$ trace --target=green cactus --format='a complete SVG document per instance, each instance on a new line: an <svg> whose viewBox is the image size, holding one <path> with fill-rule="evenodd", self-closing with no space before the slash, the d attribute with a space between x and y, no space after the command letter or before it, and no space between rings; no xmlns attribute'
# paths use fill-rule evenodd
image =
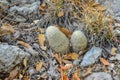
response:
<svg viewBox="0 0 120 80"><path fill-rule="evenodd" d="M56 27L54 26L49 26L46 30L46 37L49 43L49 46L55 51L61 53L66 53L67 50L69 46L69 41L67 37Z"/></svg>
<svg viewBox="0 0 120 80"><path fill-rule="evenodd" d="M73 51L77 52L86 48L87 46L87 39L83 32L79 31L74 31L71 37L71 43L73 50Z"/></svg>

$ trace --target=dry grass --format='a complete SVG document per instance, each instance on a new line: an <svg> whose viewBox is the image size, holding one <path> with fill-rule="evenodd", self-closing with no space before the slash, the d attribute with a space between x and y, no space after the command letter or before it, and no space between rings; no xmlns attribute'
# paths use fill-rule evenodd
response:
<svg viewBox="0 0 120 80"><path fill-rule="evenodd" d="M109 39L113 38L112 37L112 30L113 20L111 16L106 16L105 12L106 8L96 3L92 2L89 2L81 6L82 8L82 13L81 11L82 17L83 22L85 22L87 27L88 28L84 28L85 30L89 30L90 32L90 34L100 35L101 33L105 34L103 35Z"/></svg>
<svg viewBox="0 0 120 80"><path fill-rule="evenodd" d="M85 24L82 28L85 32L88 37L93 38L93 36L97 36L96 37L94 41L92 41L93 44L97 44L96 43L95 41L105 41L105 39L110 40L111 40L113 35L112 34L112 30L113 20L111 16L106 16L105 12L106 10L106 8L102 6L101 5L96 3L92 0L51 0L50 2L46 2L46 9L42 12L40 13L43 13L43 16L41 19L40 23L39 25L43 27L46 27L50 25L56 24L61 26L66 27L69 29L72 27L74 31L75 26L74 28L73 26L73 22L77 22L79 24L81 22ZM101 40L100 38L101 36Z"/></svg>

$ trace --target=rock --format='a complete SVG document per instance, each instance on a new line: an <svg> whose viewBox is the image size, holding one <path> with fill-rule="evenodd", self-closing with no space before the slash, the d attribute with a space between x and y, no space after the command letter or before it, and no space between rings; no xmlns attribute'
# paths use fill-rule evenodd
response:
<svg viewBox="0 0 120 80"><path fill-rule="evenodd" d="M98 47L93 46L85 55L83 58L82 63L81 61L81 66L84 66L82 67L87 66L94 64L98 59L98 58L101 54L102 53L102 49Z"/></svg>
<svg viewBox="0 0 120 80"><path fill-rule="evenodd" d="M67 53L66 52L69 46L69 41L67 37L57 28L54 26L49 26L46 30L46 37L49 43L49 45L51 48L57 52L63 53Z"/></svg>
<svg viewBox="0 0 120 80"><path fill-rule="evenodd" d="M115 19L119 21L120 21L120 7L119 9L120 5L120 0L94 0L97 2L101 4L106 7L107 11L106 12L109 16L111 14L113 17Z"/></svg>
<svg viewBox="0 0 120 80"><path fill-rule="evenodd" d="M49 63L49 67L47 72L48 76L50 76L56 80L60 80L57 78L60 78L60 74L58 70L57 71L58 65L56 65L57 61L55 60L51 60L50 58ZM50 80L52 80L51 78Z"/></svg>
<svg viewBox="0 0 120 80"><path fill-rule="evenodd" d="M31 18L33 21L34 19L38 19L38 17L42 14L39 14L39 11L40 1L34 1L36 2L21 4L23 3L19 3L19 5L15 5L11 7L10 7L8 11L11 13L14 13L16 17L15 18L14 20L20 22L21 23L22 22L26 22L26 20L29 21L30 20L31 22ZM22 0L18 0L20 1ZM19 16L18 17L18 15L19 15Z"/></svg>
<svg viewBox="0 0 120 80"><path fill-rule="evenodd" d="M78 59L79 60L74 60L73 63L76 67L77 66L80 64L80 60Z"/></svg>
<svg viewBox="0 0 120 80"><path fill-rule="evenodd" d="M116 54L115 59L120 61L120 54Z"/></svg>
<svg viewBox="0 0 120 80"><path fill-rule="evenodd" d="M30 4L25 4L23 5L10 7L9 11L11 12L15 11L19 11L17 12L23 15L27 15L26 16L29 14L34 14L38 13L39 8L38 10L40 3L39 1L35 2L34 2Z"/></svg>
<svg viewBox="0 0 120 80"><path fill-rule="evenodd" d="M109 58L109 60L116 60L120 61L120 54L116 54L116 55Z"/></svg>
<svg viewBox="0 0 120 80"><path fill-rule="evenodd" d="M108 70L113 70L115 66L115 64L114 63L110 63L109 67L108 65Z"/></svg>
<svg viewBox="0 0 120 80"><path fill-rule="evenodd" d="M30 55L22 50L16 46L9 45L5 44L0 44L0 72L10 72L15 66L21 62L23 58L27 57L31 56Z"/></svg>
<svg viewBox="0 0 120 80"><path fill-rule="evenodd" d="M32 74L30 75L35 74L36 69L35 71L35 69L31 67L31 68L28 69L29 74Z"/></svg>
<svg viewBox="0 0 120 80"><path fill-rule="evenodd" d="M26 21L26 20L27 19L22 16L19 15L15 17L14 20L15 21L22 23Z"/></svg>
<svg viewBox="0 0 120 80"><path fill-rule="evenodd" d="M120 30L113 30L114 37L115 36L120 36Z"/></svg>
<svg viewBox="0 0 120 80"><path fill-rule="evenodd" d="M95 72L97 73L92 73L91 75L84 79L87 80L113 80L110 74L109 74L102 72Z"/></svg>
<svg viewBox="0 0 120 80"><path fill-rule="evenodd" d="M111 32L113 32L113 36L118 36L116 37L120 36L120 30L119 26L120 28L120 23L118 22L116 22L116 24L115 22L113 28L115 29Z"/></svg>
<svg viewBox="0 0 120 80"><path fill-rule="evenodd" d="M120 76L116 75L117 76L113 76L114 80L120 80Z"/></svg>
<svg viewBox="0 0 120 80"><path fill-rule="evenodd" d="M12 4L17 3L21 4L32 3L40 0L9 0L9 2L14 3Z"/></svg>
<svg viewBox="0 0 120 80"><path fill-rule="evenodd" d="M74 31L71 37L71 43L73 50L73 51L77 52L86 48L87 44L87 39L83 32L79 31Z"/></svg>
<svg viewBox="0 0 120 80"><path fill-rule="evenodd" d="M3 1L0 1L2 4L8 4L10 3L6 0L1 0ZM0 3L0 5L1 5L1 4Z"/></svg>

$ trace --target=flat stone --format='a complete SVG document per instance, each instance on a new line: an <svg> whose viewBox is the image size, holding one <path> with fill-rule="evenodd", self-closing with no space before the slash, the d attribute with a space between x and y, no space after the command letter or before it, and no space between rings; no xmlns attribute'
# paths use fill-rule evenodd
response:
<svg viewBox="0 0 120 80"><path fill-rule="evenodd" d="M116 54L116 55L109 58L109 60L116 60L120 61L120 54Z"/></svg>
<svg viewBox="0 0 120 80"><path fill-rule="evenodd" d="M8 0L12 3L17 3L21 4L32 3L40 0Z"/></svg>
<svg viewBox="0 0 120 80"><path fill-rule="evenodd" d="M114 30L113 32L114 36L120 36L120 30Z"/></svg>
<svg viewBox="0 0 120 80"><path fill-rule="evenodd" d="M25 4L20 6L16 6L10 7L9 11L11 12L16 11L17 11L22 14L25 15L32 14L30 13L35 14L36 14L38 10L40 3L39 1L35 2L34 2L30 4Z"/></svg>
<svg viewBox="0 0 120 80"><path fill-rule="evenodd" d="M82 63L81 61L81 66L84 66L82 67L87 66L94 64L98 59L98 58L101 54L102 53L102 49L98 47L93 46L85 55L83 58Z"/></svg>
<svg viewBox="0 0 120 80"><path fill-rule="evenodd" d="M15 66L21 62L22 62L23 58L31 56L29 54L29 53L24 52L24 51L16 46L14 46L6 44L0 44L0 72L10 72Z"/></svg>
<svg viewBox="0 0 120 80"><path fill-rule="evenodd" d="M110 74L108 74L104 72L95 72L97 73L93 73L86 78L84 79L87 80L113 80Z"/></svg>

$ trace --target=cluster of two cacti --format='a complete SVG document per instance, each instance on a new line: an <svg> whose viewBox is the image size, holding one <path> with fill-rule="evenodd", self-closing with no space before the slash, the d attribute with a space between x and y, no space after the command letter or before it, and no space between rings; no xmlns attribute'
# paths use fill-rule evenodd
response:
<svg viewBox="0 0 120 80"><path fill-rule="evenodd" d="M68 50L70 44L71 42L71 44L73 51L77 52L86 48L87 46L87 39L83 32L79 30L73 32L72 36L71 37L70 41L69 43L69 39L65 36L65 34L60 31L57 27L53 26L49 26L46 30L46 33L45 34L50 47L55 51L61 53L66 53L67 49Z"/></svg>

